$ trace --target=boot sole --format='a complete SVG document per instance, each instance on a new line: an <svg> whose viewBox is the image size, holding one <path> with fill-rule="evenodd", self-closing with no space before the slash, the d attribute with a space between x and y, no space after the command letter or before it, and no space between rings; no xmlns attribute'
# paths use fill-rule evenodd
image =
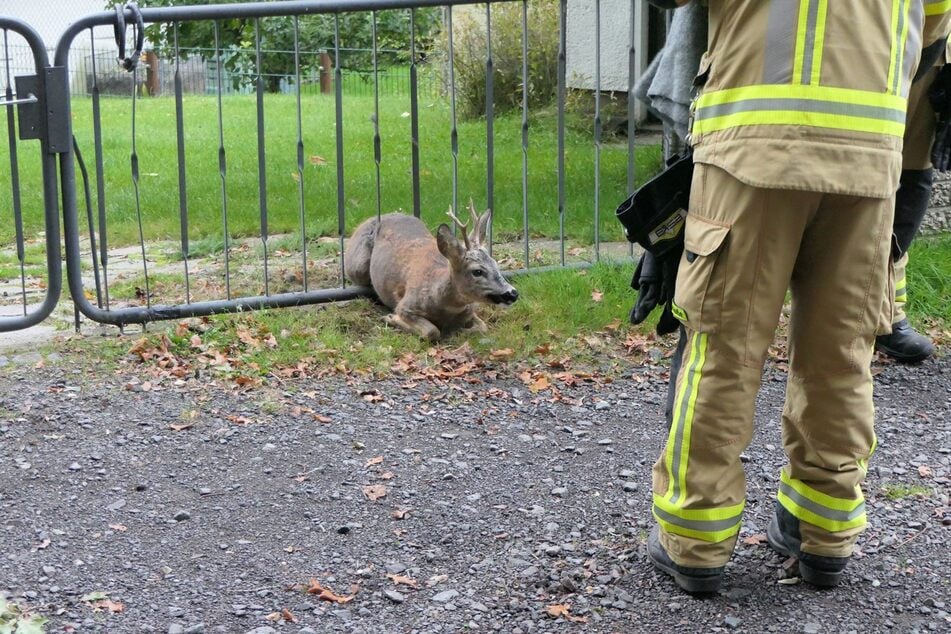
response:
<svg viewBox="0 0 951 634"><path fill-rule="evenodd" d="M770 521L767 527L767 541L771 548L785 556L798 558L799 573L803 580L818 587L831 588L839 585L843 572L831 572L819 570L803 562L801 555L792 551L785 543L774 516Z"/></svg>
<svg viewBox="0 0 951 634"><path fill-rule="evenodd" d="M722 576L718 575L707 578L702 578L685 575L665 562L657 559L648 548L648 556L653 565L657 568L671 576L679 587L685 591L692 594L710 594L718 592L722 583Z"/></svg>

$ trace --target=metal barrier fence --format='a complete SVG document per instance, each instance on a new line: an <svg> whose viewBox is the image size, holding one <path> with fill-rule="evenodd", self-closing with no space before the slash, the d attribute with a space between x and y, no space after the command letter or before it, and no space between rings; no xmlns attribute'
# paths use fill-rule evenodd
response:
<svg viewBox="0 0 951 634"><path fill-rule="evenodd" d="M32 74L13 77L9 63L4 65L5 89L0 101L5 111L8 135L7 147L9 198L4 197L0 224L11 220L13 249L11 259L16 270L11 283L3 284L2 294L18 296L18 302L0 306L0 332L25 328L38 323L50 315L61 293L61 254L60 250L58 192L56 177L56 161L51 144L62 144L67 139L57 122L62 115L58 110L66 93L61 74L49 68L47 53L39 36L27 25L0 17L3 50L8 50L12 39L22 39L31 50L34 66ZM40 187L41 192L21 191L21 165L27 158L18 150L17 129L22 140L39 140L38 156L34 155L42 173L42 181L30 185ZM25 216L38 208L39 223L45 227L45 238L38 241L40 261L46 266L37 271L29 265L28 238L24 229ZM39 201L39 205L24 205L24 196L33 201ZM18 121L14 116L14 107L17 111Z"/></svg>
<svg viewBox="0 0 951 634"><path fill-rule="evenodd" d="M114 28L126 52L147 23L175 31L187 23L211 24L213 37L206 57L222 68L222 21L240 19L254 24L252 95L226 95L223 73L217 73L208 96L187 95L181 61L174 65L171 97L151 99L134 90L125 99L104 98L103 72L93 57L88 96L50 95L51 115L66 136L44 146L44 159L58 157L69 294L79 311L96 322L118 325L273 307L283 307L350 299L371 294L370 288L348 286L343 274L344 237L365 217L403 208L433 225L474 197L477 207L493 209L494 255L512 273L587 264L600 259L604 231L618 229L602 209L610 209L635 187L636 158L634 100L616 102L602 84L602 2L594 0L586 39L597 43L587 76L588 92L571 90L567 62L568 1L551 2L557 25L554 103L533 108L532 13L541 2L498 0L476 6L467 0L294 0L101 12L74 22L58 42L52 67L39 58L36 64L66 87L73 47L96 29ZM411 27L406 99L387 96L382 89L375 24L382 12L407 12ZM373 27L371 93L364 98L344 90L339 18L357 12L369 14ZM317 14L334 16L332 96L307 93L300 26ZM441 69L442 97L420 94L422 62L416 48L415 11L424 7L445 7L444 56L426 62ZM279 92L268 93L260 27L273 19L293 30L292 71ZM473 24L484 41L475 55L484 76L475 102L483 111L463 121L463 108L472 106L472 92L463 92L458 45L472 49L473 39L462 37ZM56 179L44 163L44 192L53 200L46 217L49 268L48 295L54 304L59 291ZM631 23L624 44L628 71L619 90L628 94L635 78L637 33L633 19L641 0L629 0ZM496 69L503 57L518 56L517 95ZM500 49L494 33L516 24L518 51ZM518 103L514 112L496 113L500 96ZM131 63L131 86L146 71ZM608 125L626 134L608 138ZM7 330L24 322L0 322ZM573 111L568 97L583 105Z"/></svg>

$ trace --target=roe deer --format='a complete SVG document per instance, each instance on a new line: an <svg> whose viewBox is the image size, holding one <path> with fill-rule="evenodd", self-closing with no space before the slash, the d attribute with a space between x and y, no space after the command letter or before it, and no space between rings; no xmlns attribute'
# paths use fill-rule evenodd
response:
<svg viewBox="0 0 951 634"><path fill-rule="evenodd" d="M423 222L412 216L394 213L366 220L357 227L345 248L345 275L354 284L372 287L383 304L394 311L384 319L389 324L435 342L446 330L463 329L482 332L487 330L486 323L475 314L474 303L510 305L518 299L518 291L503 278L497 263L483 247L491 211L478 215L470 201L470 220L474 219L474 227L470 235L467 221L464 225L451 211L447 213L461 230L462 243L454 236L446 223L439 225L434 238Z"/></svg>

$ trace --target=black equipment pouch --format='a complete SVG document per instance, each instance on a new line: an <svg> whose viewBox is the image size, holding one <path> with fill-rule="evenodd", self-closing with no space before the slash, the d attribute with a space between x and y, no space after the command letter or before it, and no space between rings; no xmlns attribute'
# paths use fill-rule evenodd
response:
<svg viewBox="0 0 951 634"><path fill-rule="evenodd" d="M640 245L655 256L659 257L682 245L684 226L687 213L693 169L693 154L689 151L683 156L672 158L666 169L643 185L617 208L616 215L623 226L627 239Z"/></svg>

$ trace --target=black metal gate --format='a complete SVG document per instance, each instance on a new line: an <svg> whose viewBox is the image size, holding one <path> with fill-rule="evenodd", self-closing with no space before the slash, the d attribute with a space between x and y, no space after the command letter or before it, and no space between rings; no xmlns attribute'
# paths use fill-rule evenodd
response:
<svg viewBox="0 0 951 634"><path fill-rule="evenodd" d="M15 249L4 258L4 262L12 263L15 273L3 276L10 281L4 284L0 306L0 332L22 329L39 323L51 314L60 296L62 282L56 155L67 150L69 135L61 109L67 100L67 89L62 68L50 67L44 44L38 34L28 25L16 20L0 17L4 65L2 69L5 87L0 100L6 115L8 165L7 182L9 194L0 199L0 227L12 227ZM33 141L37 141L42 177L41 192L25 190L21 177L21 162L30 158L24 155ZM35 74L12 77L9 50L13 39L24 42L31 52ZM32 214L38 215L46 237L38 245L45 253L34 253L24 227ZM45 266L30 267L33 257L45 259Z"/></svg>

